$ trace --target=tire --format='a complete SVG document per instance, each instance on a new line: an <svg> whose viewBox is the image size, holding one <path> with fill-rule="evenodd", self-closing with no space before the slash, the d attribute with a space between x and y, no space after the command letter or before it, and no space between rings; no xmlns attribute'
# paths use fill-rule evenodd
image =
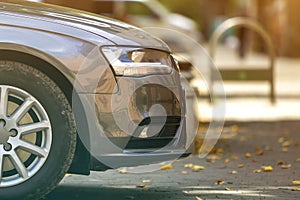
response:
<svg viewBox="0 0 300 200"><path fill-rule="evenodd" d="M0 101L0 173L0 199L40 199L56 187L69 168L74 155L76 143L76 131L74 118L70 104L64 94L54 81L53 81L45 74L30 66L21 63L9 61L0 61L0 88L1 92ZM4 102L8 102L6 107Z"/></svg>

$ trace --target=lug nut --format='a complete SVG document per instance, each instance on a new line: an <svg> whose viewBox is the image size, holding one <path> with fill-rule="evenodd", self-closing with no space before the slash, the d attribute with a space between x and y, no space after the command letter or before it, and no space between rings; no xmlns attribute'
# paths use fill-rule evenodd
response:
<svg viewBox="0 0 300 200"><path fill-rule="evenodd" d="M8 143L6 144L4 144L4 150L6 151L10 151L12 149L12 145Z"/></svg>
<svg viewBox="0 0 300 200"><path fill-rule="evenodd" d="M10 132L12 137L16 137L18 134L17 130L16 129L12 129L8 132Z"/></svg>
<svg viewBox="0 0 300 200"><path fill-rule="evenodd" d="M0 120L0 127L4 127L6 124L5 120L1 119Z"/></svg>

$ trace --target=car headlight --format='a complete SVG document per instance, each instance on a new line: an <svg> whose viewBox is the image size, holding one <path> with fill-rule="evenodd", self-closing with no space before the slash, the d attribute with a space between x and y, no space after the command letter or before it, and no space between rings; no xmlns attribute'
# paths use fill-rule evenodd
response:
<svg viewBox="0 0 300 200"><path fill-rule="evenodd" d="M121 76L129 76L138 77L150 75L166 74L170 74L174 68L177 68L176 64L174 60L170 54L163 51L156 50L152 49L136 48L130 47L123 47L107 46L102 48L103 53L113 68L116 75Z"/></svg>

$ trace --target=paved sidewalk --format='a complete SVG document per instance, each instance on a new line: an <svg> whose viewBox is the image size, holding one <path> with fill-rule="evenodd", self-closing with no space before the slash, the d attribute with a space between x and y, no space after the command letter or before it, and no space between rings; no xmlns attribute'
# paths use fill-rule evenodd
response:
<svg viewBox="0 0 300 200"><path fill-rule="evenodd" d="M192 156L186 159L180 160L173 164L173 169L162 171L161 170L150 173L138 174L122 174L115 170L110 170L106 172L94 172L89 176L84 176L74 175L66 176L62 183L45 200L158 200L197 200L197 197L208 200L219 199L248 199L286 200L299 199L300 195L300 191L292 191L300 187L293 184L294 180L300 180L300 145L300 122L286 121L284 122L231 123L226 124L225 130L228 130L232 134L232 138L228 140L220 140L213 152L210 156L204 159L200 159L196 156ZM202 166L205 168L197 172L183 166L190 163L196 165ZM265 173L261 166L271 166L272 170ZM250 154L246 158L246 153Z"/></svg>

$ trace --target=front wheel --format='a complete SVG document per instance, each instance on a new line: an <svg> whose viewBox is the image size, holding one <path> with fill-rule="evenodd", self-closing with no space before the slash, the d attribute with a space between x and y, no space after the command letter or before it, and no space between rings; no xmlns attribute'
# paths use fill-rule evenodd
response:
<svg viewBox="0 0 300 200"><path fill-rule="evenodd" d="M27 65L15 62L5 61L0 61L0 199L39 199L45 195L54 188L63 177L70 165L72 161L75 149L76 139L76 130L71 108L67 99L56 83L43 73Z"/></svg>

